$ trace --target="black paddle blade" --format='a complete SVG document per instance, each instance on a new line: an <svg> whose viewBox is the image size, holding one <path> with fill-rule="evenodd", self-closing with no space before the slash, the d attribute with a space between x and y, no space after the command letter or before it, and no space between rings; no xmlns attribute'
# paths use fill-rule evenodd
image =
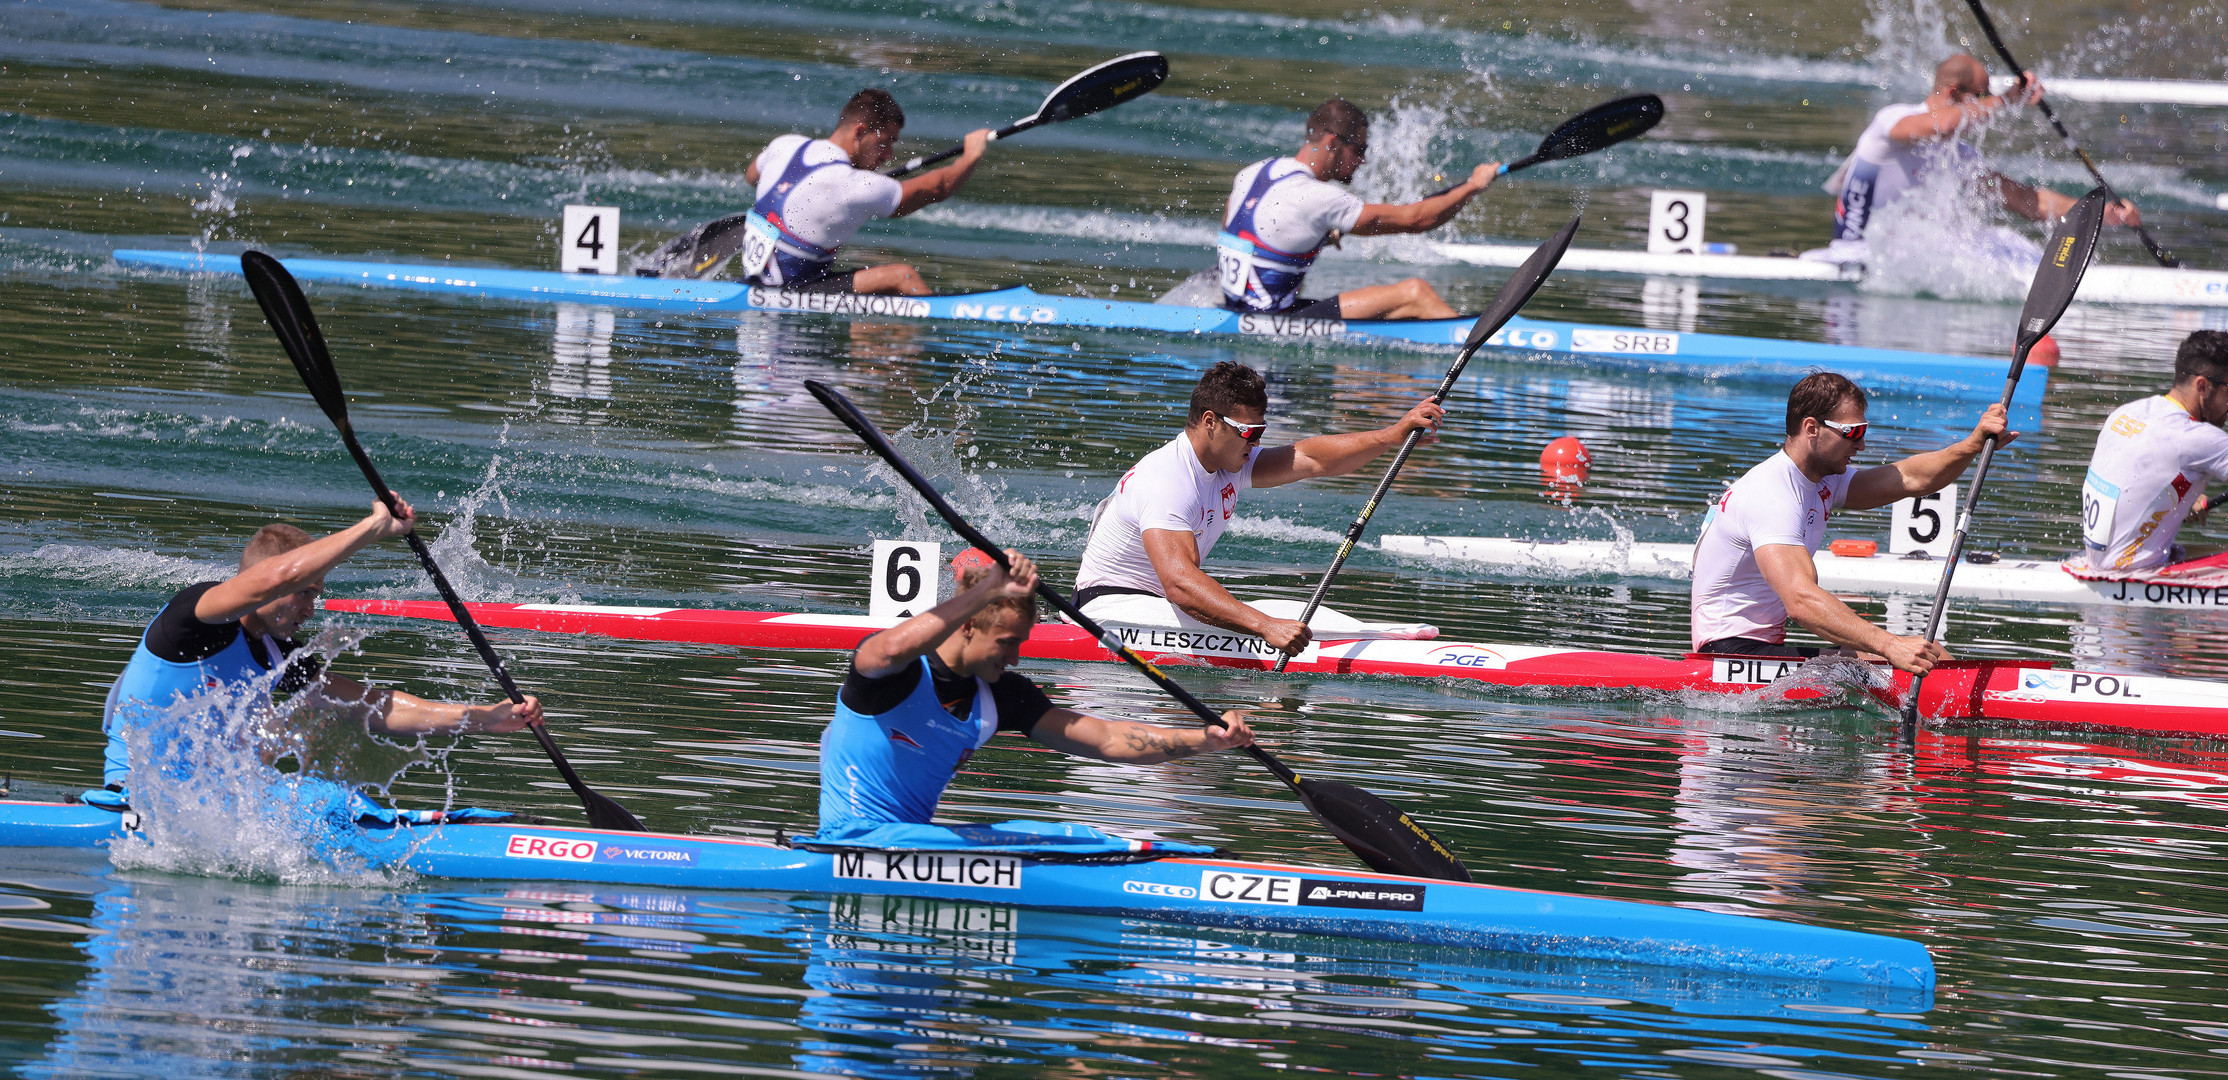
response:
<svg viewBox="0 0 2228 1080"><path fill-rule="evenodd" d="M576 793L583 803L590 826L594 828L613 831L642 832L650 831L647 826L628 810L608 797L591 789Z"/></svg>
<svg viewBox="0 0 2228 1080"><path fill-rule="evenodd" d="M2016 339L2016 354L2021 357L2055 325L2071 302L2089 264L2103 224L2108 198L2104 187L2091 190L2061 220L2049 238L2020 317Z"/></svg>
<svg viewBox="0 0 2228 1080"><path fill-rule="evenodd" d="M1532 158L1534 162L1556 161L1592 153L1638 136L1653 128L1664 116L1665 106L1656 94L1643 94L1615 100L1594 107L1564 123L1546 136Z"/></svg>
<svg viewBox="0 0 2228 1080"><path fill-rule="evenodd" d="M331 363L330 355L310 307L297 282L276 258L252 249L241 256L243 273L268 321L317 404L335 425L345 431L349 428L346 399Z"/></svg>
<svg viewBox="0 0 2228 1080"><path fill-rule="evenodd" d="M1153 90L1165 80L1170 69L1166 58L1158 52L1147 51L1130 54L1108 61L1078 74L1056 87L1029 121L1039 124L1063 121L1089 115L1134 99Z"/></svg>
<svg viewBox="0 0 2228 1080"><path fill-rule="evenodd" d="M1473 880L1467 868L1451 851L1417 821L1370 792L1342 782L1300 778L1295 786L1306 805L1331 832L1372 868L1382 872L1460 882Z"/></svg>
<svg viewBox="0 0 2228 1080"><path fill-rule="evenodd" d="M701 224L661 245L636 267L637 276L658 278L706 280L716 275L734 255L740 253L747 239L747 214L734 214Z"/></svg>
<svg viewBox="0 0 2228 1080"><path fill-rule="evenodd" d="M1536 249L1507 280L1474 325L1464 344L1465 352L1473 352L1510 320L1538 291L1559 263L1573 239L1581 219L1575 216L1570 222Z"/></svg>

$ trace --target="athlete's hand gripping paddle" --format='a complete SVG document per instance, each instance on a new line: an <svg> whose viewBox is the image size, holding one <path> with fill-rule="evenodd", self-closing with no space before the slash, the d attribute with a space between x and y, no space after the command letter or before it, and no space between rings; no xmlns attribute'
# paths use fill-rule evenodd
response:
<svg viewBox="0 0 2228 1080"><path fill-rule="evenodd" d="M2049 121L2066 147L2075 153L2110 202L2116 203L2121 201L2087 153L2079 146L2063 123L2056 116L2047 100L2036 103L2044 117ZM1981 0L1966 0L1984 34L1998 55L2010 69L2015 79L2022 78L2025 70L2010 53ZM2141 224L2133 226L2145 246L2162 267L2177 268L2182 263L2165 250Z"/></svg>
<svg viewBox="0 0 2228 1080"><path fill-rule="evenodd" d="M1538 248L1512 274L1474 324L1456 361L1452 364L1431 400L1443 404L1476 351L1531 299L1560 262L1581 221L1576 217ZM1411 431L1359 514L1351 524L1333 560L1313 592L1299 619L1305 625L1318 611L1332 583L1363 534L1365 528L1424 432L1420 429ZM1290 661L1290 654L1281 655L1272 670L1282 672Z"/></svg>
<svg viewBox="0 0 2228 1080"><path fill-rule="evenodd" d="M2053 230L2020 316L2013 357L2000 403L2008 411L2030 350L2056 323L2070 303L2084 275L2100 233L2110 193L2102 186L2087 193ZM1960 514L1924 633L1929 643L1937 639L1952 582L1968 536L1970 526L1998 441L1992 434L1985 439L1972 484ZM1907 739L1915 735L1923 676L1915 676L1903 705L1902 724Z"/></svg>
<svg viewBox="0 0 2228 1080"><path fill-rule="evenodd" d="M992 142L1036 127L1083 117L1120 105L1152 91L1166 79L1169 68L1164 55L1149 51L1125 55L1085 70L1057 86L1034 113L992 133ZM705 279L719 272L729 258L741 251L747 238L747 213L726 216L703 224L661 246L636 273L643 276ZM931 156L913 158L886 175L897 178L960 154L963 143Z"/></svg>
<svg viewBox="0 0 2228 1080"><path fill-rule="evenodd" d="M1471 881L1467 868L1420 823L1367 791L1345 783L1304 778L1257 745L1242 748L1291 788L1332 834L1371 867L1383 872L1454 881ZM911 486L958 534L1001 567L1009 565L1003 550L968 523L841 392L816 380L806 380L805 388ZM1036 593L1211 726L1222 726L1220 716L1052 589L1040 574Z"/></svg>
<svg viewBox="0 0 2228 1080"><path fill-rule="evenodd" d="M1495 175L1503 175L1544 163L1583 156L1636 137L1653 128L1664 116L1665 106L1656 94L1642 94L1605 102L1571 118L1545 136L1535 152L1519 160L1502 164ZM1426 197L1443 195L1461 185L1455 184Z"/></svg>
<svg viewBox="0 0 2228 1080"><path fill-rule="evenodd" d="M242 256L242 270L270 324L312 396L337 429L344 444L381 501L395 512L396 500L353 433L344 392L310 306L291 274L275 258L253 249ZM404 536L451 612L511 701L522 704L525 698L477 624L439 568L422 538L414 531ZM541 724L529 725L540 745L585 807L591 827L622 831L647 831L645 826L621 805L586 786Z"/></svg>

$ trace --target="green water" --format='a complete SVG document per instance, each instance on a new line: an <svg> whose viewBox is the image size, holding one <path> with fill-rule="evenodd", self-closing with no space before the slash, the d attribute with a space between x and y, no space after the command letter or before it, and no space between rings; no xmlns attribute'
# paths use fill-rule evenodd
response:
<svg viewBox="0 0 2228 1080"><path fill-rule="evenodd" d="M1176 674L1206 701L1250 709L1264 740L1306 773L1359 783L1417 812L1491 883L1692 905L1918 938L1934 952L1942 983L1930 1001L1742 984L1671 972L1175 928L983 906L589 887L243 880L194 873L214 852L173 851L165 869L115 869L97 855L0 850L0 1063L26 1075L962 1075L1897 1076L1957 1070L2048 1076L2192 1076L2218 1070L2223 750L2217 743L1971 724L1901 742L1881 712L1191 668ZM1831 203L1817 188L1870 110L1907 93L1962 11L1797 5L1754 14L1666 4L1349 9L1335 5L912 3L139 4L97 1L0 10L0 765L18 796L52 796L96 781L99 703L144 622L176 588L225 575L250 531L276 518L327 531L361 516L369 495L238 283L123 273L105 255L123 245L548 265L561 203L621 205L630 249L747 201L741 167L770 134L814 126L860 83L890 84L913 116L905 154L1023 114L1066 72L1115 52L1162 47L1175 72L1159 93L1115 112L1001 144L959 201L861 234L857 258L910 260L942 290L998 286L1143 299L1206 263L1213 211L1235 169L1293 144L1306 107L1338 91L1380 116L1365 192L1417 193L1431 170L1524 152L1556 118L1615 93L1662 91L1671 115L1643 144L1497 186L1449 235L1530 241L1579 208L1587 246L1637 246L1651 186L1708 188L1712 235L1755 252L1824 242ZM1238 358L1270 376L1275 439L1382 424L1437 384L1445 354L810 317L596 315L586 310L313 288L369 453L428 517L442 563L470 598L860 613L872 538L950 539L801 390L806 377L841 384L995 536L1070 577L1091 507L1131 462L1172 435L1199 371ZM1488 354L1466 376L1446 438L1409 465L1372 532L1687 540L1707 499L1776 444L1785 383L1531 365ZM588 781L663 830L763 837L812 825L817 743L845 658L494 632ZM1004 738L973 757L943 804L953 821L1058 816L1270 858L1348 866L1349 858L1266 773L1232 756L1146 769L1075 760ZM2163 387L2173 345L2216 312L2076 307L2057 334L2067 358L1989 481L1978 545L2016 555L2064 552L2095 426L2116 404ZM1672 653L1686 646L1686 591L1665 582L1516 578L1363 550L1332 596L1351 615L1438 624L1446 638ZM1818 285L1686 285L1564 275L1531 310L1605 322L2001 355L2016 308ZM2223 110L2068 104L2062 110L2168 242L2202 266L2221 236ZM1955 604L1952 650L2222 679L2218 616ZM2045 73L2222 79L2220 7L2102 5L2071 22L1997 13ZM1304 597L1375 478L1369 475L1249 494L1213 564L1244 595ZM405 802L461 799L577 822L580 809L527 736L469 738L394 783ZM493 684L454 629L328 615L318 625L370 632L337 666L426 696L491 699ZM1502 278L1387 241L1324 260L1328 289L1419 273L1473 309ZM1060 704L1185 723L1142 678L1108 665L1028 663ZM1881 397L1871 461L1940 445L1970 427L1970 403ZM387 544L334 574L333 596L430 597L408 551ZM2033 125L2004 124L1987 145L2007 171L2074 191L2079 174ZM1586 439L1596 472L1574 509L1537 491L1538 448L1563 433ZM323 733L355 776L386 777L417 752ZM1837 519L1835 536L1882 537L1885 512ZM2105 258L2134 263L2141 249L2115 234Z"/></svg>

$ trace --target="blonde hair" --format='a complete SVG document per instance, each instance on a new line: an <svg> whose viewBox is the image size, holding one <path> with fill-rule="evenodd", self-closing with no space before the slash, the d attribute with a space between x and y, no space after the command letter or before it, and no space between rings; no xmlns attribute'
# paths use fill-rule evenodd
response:
<svg viewBox="0 0 2228 1080"><path fill-rule="evenodd" d="M244 570L264 560L299 548L311 543L313 538L303 530L290 524L274 522L259 529L251 538L242 553L240 567Z"/></svg>
<svg viewBox="0 0 2228 1080"><path fill-rule="evenodd" d="M974 615L967 624L979 630L993 629L1004 615L1019 615L1032 627L1039 618L1035 596L1022 597L1001 597L992 601ZM980 583L993 570L992 565L970 565L960 572L957 581L958 587L962 592Z"/></svg>

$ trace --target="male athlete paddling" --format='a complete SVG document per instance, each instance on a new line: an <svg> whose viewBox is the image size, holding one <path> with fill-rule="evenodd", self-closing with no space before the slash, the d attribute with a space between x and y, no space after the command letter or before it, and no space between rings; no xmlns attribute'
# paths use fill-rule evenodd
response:
<svg viewBox="0 0 2228 1080"><path fill-rule="evenodd" d="M838 249L872 218L901 217L953 196L970 177L993 133L987 128L966 135L961 153L951 164L901 181L873 171L890 161L906 120L891 94L871 87L855 94L839 113L834 133L822 140L794 134L776 137L749 165L744 176L757 190L738 258L740 274L748 283L800 291L923 296L931 291L910 264L894 263L840 272L833 270ZM707 226L665 244L652 258L653 265L673 262L695 248ZM669 276L707 277L718 271L716 255L709 266L662 266Z"/></svg>
<svg viewBox="0 0 2228 1080"><path fill-rule="evenodd" d="M1238 712L1225 712L1223 727L1168 727L1097 717L1054 706L1030 679L1009 671L1036 622L1036 569L1024 555L1008 550L1011 570L976 565L962 574L957 596L864 641L855 652L821 745L820 835L891 823L929 824L949 779L971 754L1000 731L1014 731L1071 755L1148 765L1253 743L1253 733Z"/></svg>
<svg viewBox="0 0 2228 1080"><path fill-rule="evenodd" d="M2176 540L2185 519L2203 521L2211 508L2205 489L2210 482L2228 477L2228 434L2219 427L2228 417L2228 331L2198 331L2188 335L2177 351L2174 383L2169 392L2125 404L2112 413L2099 434L2082 490L2084 561L2090 572L2127 573L2155 570L2183 559Z"/></svg>
<svg viewBox="0 0 2228 1080"><path fill-rule="evenodd" d="M1242 364L1224 360L1208 371L1194 387L1185 430L1133 466L1098 507L1078 572L1075 604L1093 618L1123 622L1103 605L1121 604L1121 596L1163 597L1178 611L1201 623L1254 635L1286 654L1297 654L1311 639L1308 626L1296 620L1273 618L1237 599L1200 568L1231 521L1240 491L1351 473L1403 442L1411 430L1423 429L1432 442L1445 409L1426 399L1389 427L1362 433L1314 436L1289 446L1264 449L1260 444L1268 426L1266 384L1259 374Z"/></svg>
<svg viewBox="0 0 2228 1080"><path fill-rule="evenodd" d="M150 622L113 690L103 723L108 736L102 780L110 792L123 793L136 769L152 764L175 777L190 775L199 757L215 751L195 743L194 718L177 713L181 701L246 692L250 709L269 712L272 692L314 693L316 708L359 722L372 734L409 737L427 733L510 732L543 721L538 699L483 705L434 702L394 690L375 689L321 669L315 659L289 660L297 647L294 636L314 609L327 572L366 546L410 531L416 521L406 502L398 519L379 501L366 518L345 530L315 540L294 526L274 523L257 530L242 553L240 572L223 581L198 583L179 591ZM132 761L129 733L166 760L154 763ZM287 664L294 666L275 679L270 674Z"/></svg>
<svg viewBox="0 0 2228 1080"><path fill-rule="evenodd" d="M1786 438L1781 451L1750 470L1713 503L1696 543L1691 598L1691 638L1697 653L1808 657L1821 651L1784 644L1789 617L1830 643L1882 656L1900 670L1922 675L1948 656L1941 646L1920 636L1895 636L1869 622L1819 585L1813 555L1824 540L1827 520L1835 510L1875 508L1936 492L1956 479L1995 433L2001 446L2013 442L2001 404L1988 408L1971 434L1949 447L1860 471L1849 470L1868 433L1865 393L1842 375L1820 372L1801 379L1790 394L1786 415Z"/></svg>
<svg viewBox="0 0 2228 1080"><path fill-rule="evenodd" d="M1217 241L1218 277L1226 306L1239 311L1278 313L1313 319L1434 319L1454 317L1455 311L1421 278L1351 290L1325 300L1307 300L1299 296L1307 271L1334 233L1358 236L1427 232L1444 224L1495 180L1499 163L1478 164L1466 181L1442 193L1409 204L1368 204L1339 185L1350 181L1368 153L1368 119L1356 106L1335 97L1315 110L1308 120L1305 141L1296 156L1267 159L1238 172Z"/></svg>
<svg viewBox="0 0 2228 1080"><path fill-rule="evenodd" d="M1984 195L2016 215L2036 222L2061 218L2078 200L2045 187L2025 185L1982 166L1979 151L1959 136L1983 124L2005 108L2032 104L2042 99L2042 85L2029 71L2003 95L1989 94L1987 67L1973 55L1958 53L1938 64L1929 98L1918 104L1891 104L1879 110L1858 138L1854 151L1826 186L1836 197L1833 242L1827 247L1802 253L1805 260L1860 264L1871 258L1867 228L1879 210L1895 202L1934 173L1947 169L1963 170ZM1997 251L2008 262L2030 265L2040 260L2040 247L2016 231L1996 229L1985 235L1951 239ZM2138 208L2124 199L2106 209L2106 224L2133 226L2142 224Z"/></svg>

